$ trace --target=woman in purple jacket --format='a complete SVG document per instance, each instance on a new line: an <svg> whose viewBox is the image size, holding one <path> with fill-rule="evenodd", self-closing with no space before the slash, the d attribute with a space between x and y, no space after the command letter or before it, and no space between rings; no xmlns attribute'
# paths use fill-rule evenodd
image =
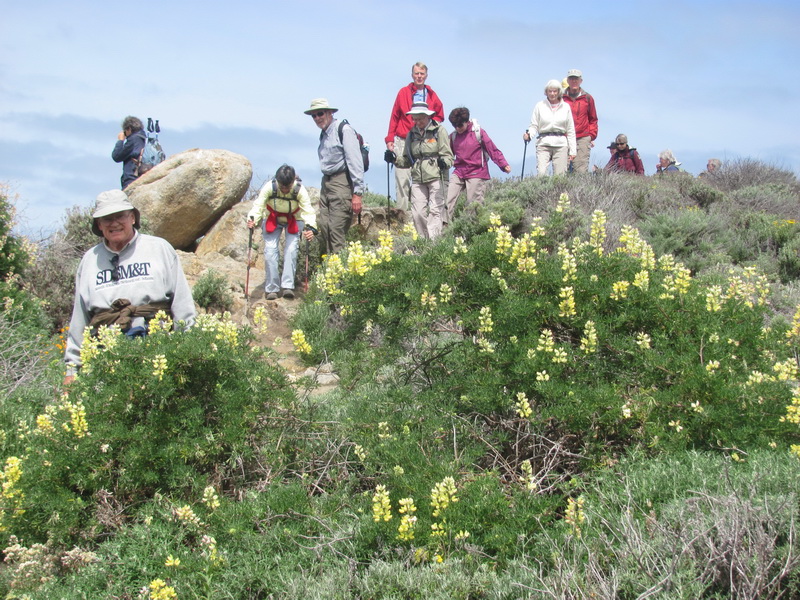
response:
<svg viewBox="0 0 800 600"><path fill-rule="evenodd" d="M465 207L473 202L483 202L487 182L490 178L488 164L489 158L506 173L511 173L511 168L502 153L495 145L487 133L478 124L476 120L471 120L469 110L464 107L457 107L450 112L449 119L455 130L450 136L451 147L455 156L454 172L450 180L446 202L446 211L444 222L448 222L453 216L458 198L462 191L466 190L466 198Z"/></svg>

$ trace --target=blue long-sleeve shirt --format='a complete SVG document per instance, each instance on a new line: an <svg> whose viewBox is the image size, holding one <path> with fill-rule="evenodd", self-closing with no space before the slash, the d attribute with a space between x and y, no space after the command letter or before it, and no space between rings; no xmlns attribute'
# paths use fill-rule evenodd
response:
<svg viewBox="0 0 800 600"><path fill-rule="evenodd" d="M139 158L146 142L146 137L143 130L139 130L124 140L118 140L112 152L112 158L116 163L123 162L123 173L121 177L121 186L123 190L133 181L137 178L136 171L136 162Z"/></svg>
<svg viewBox="0 0 800 600"><path fill-rule="evenodd" d="M338 121L334 118L330 125L320 135L320 144L318 150L321 172L326 175L332 175L348 170L352 182L354 194L363 195L364 191L364 169L360 146L354 129L347 124L343 128L342 142L339 141L338 130Z"/></svg>

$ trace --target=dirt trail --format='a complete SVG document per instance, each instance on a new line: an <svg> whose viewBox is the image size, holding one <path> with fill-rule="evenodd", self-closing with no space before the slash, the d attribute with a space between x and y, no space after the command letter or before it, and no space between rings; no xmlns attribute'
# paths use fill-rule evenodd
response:
<svg viewBox="0 0 800 600"><path fill-rule="evenodd" d="M254 315L258 307L263 307L269 317L266 333L256 332L257 341L261 346L271 348L277 352L279 356L278 362L287 372L292 380L305 376L317 376L317 387L312 391L312 395L318 395L334 389L337 385L338 378L329 374L329 367L321 367L318 374L316 368L305 365L295 349L291 339L292 329L290 322L291 318L297 313L302 303L302 292L298 290L294 299L279 298L275 300L266 300L263 288L256 290L251 290L249 307L246 307L246 318L240 317L238 321L244 323L249 323L255 330ZM234 320L238 320L234 314Z"/></svg>

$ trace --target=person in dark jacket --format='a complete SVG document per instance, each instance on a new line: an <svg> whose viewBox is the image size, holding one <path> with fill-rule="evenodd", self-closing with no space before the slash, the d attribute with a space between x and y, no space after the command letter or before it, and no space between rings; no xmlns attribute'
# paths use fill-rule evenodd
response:
<svg viewBox="0 0 800 600"><path fill-rule="evenodd" d="M121 188L124 189L138 177L138 162L146 142L146 136L144 132L144 127L141 120L132 116L127 116L122 123L122 129L118 135L118 139L112 152L112 158L116 163L123 162L123 173L121 177Z"/></svg>
<svg viewBox="0 0 800 600"><path fill-rule="evenodd" d="M609 172L630 172L639 175L644 175L644 168L640 157L636 149L628 147L628 140L626 134L620 134L615 138L616 150L612 152L612 156L604 169Z"/></svg>

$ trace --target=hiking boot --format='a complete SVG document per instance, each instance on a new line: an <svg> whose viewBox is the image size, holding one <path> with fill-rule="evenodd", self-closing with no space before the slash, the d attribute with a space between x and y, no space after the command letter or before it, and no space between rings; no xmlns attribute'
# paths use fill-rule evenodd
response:
<svg viewBox="0 0 800 600"><path fill-rule="evenodd" d="M270 292L266 295L266 299L269 300L275 300L278 298L278 294L275 292Z"/></svg>
<svg viewBox="0 0 800 600"><path fill-rule="evenodd" d="M283 298L286 299L294 299L295 295L293 290L289 289L285 289L283 292Z"/></svg>

